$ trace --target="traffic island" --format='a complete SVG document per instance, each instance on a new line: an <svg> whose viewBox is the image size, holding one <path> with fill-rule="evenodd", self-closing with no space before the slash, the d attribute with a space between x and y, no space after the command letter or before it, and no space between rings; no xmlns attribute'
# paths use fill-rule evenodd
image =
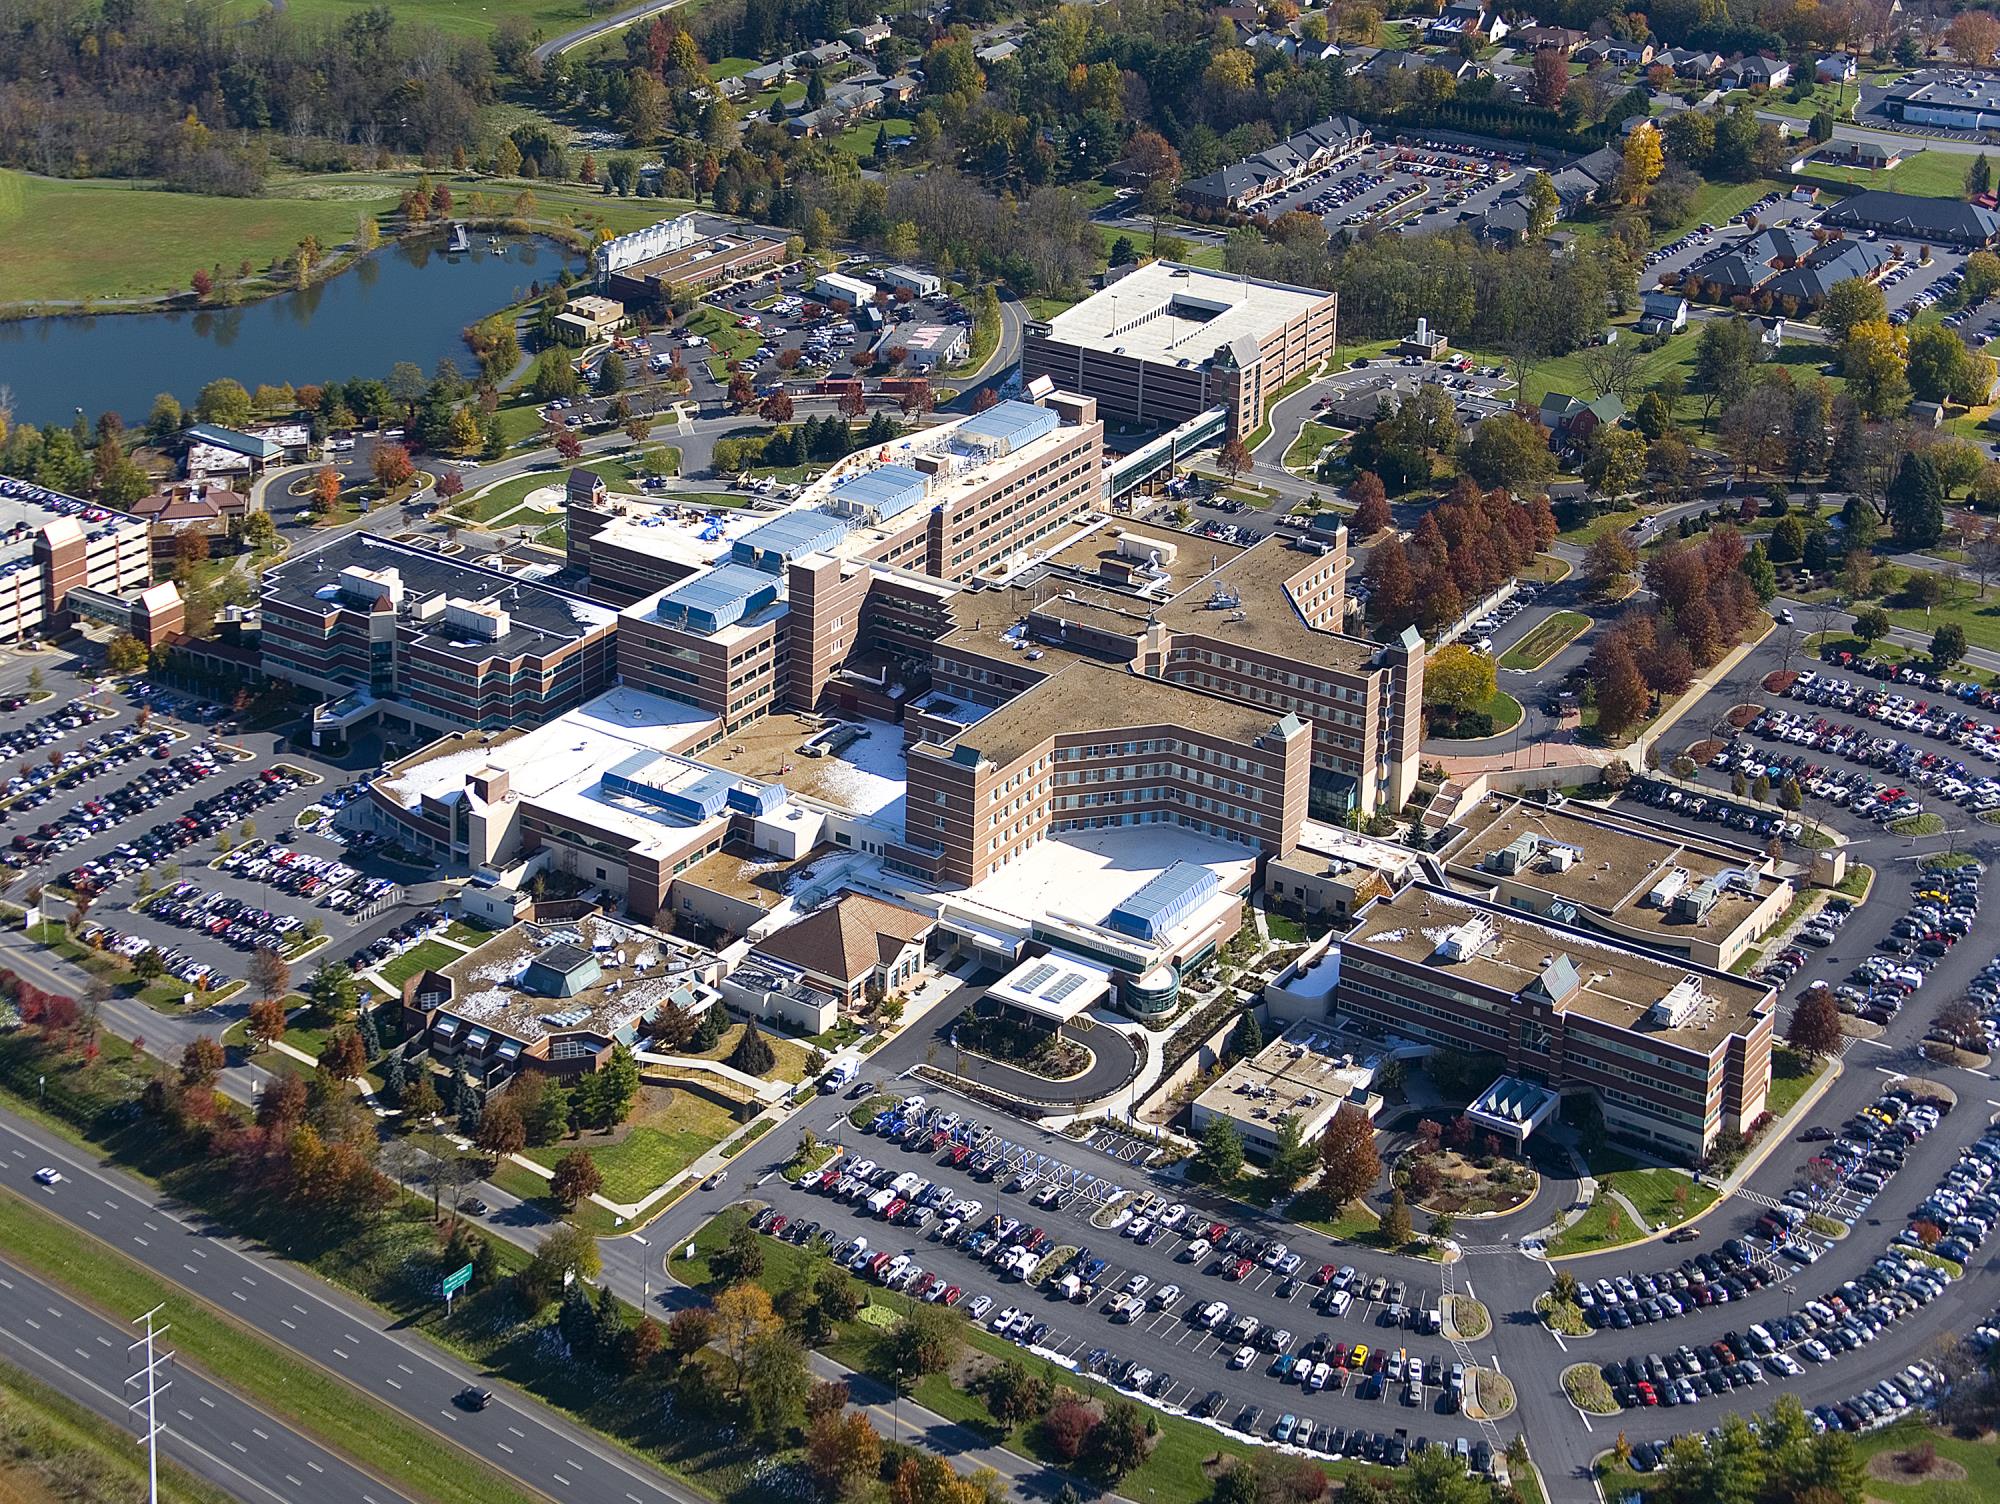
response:
<svg viewBox="0 0 2000 1504"><path fill-rule="evenodd" d="M1620 1407L1596 1365L1589 1363L1577 1363L1563 1370L1561 1377L1563 1391L1577 1411L1586 1415L1608 1416L1620 1413Z"/></svg>
<svg viewBox="0 0 2000 1504"><path fill-rule="evenodd" d="M1539 1314L1550 1331L1559 1336L1575 1339L1595 1335L1580 1307L1571 1302L1556 1300L1551 1294L1545 1293L1536 1299L1533 1309Z"/></svg>
<svg viewBox="0 0 2000 1504"><path fill-rule="evenodd" d="M1472 1420L1483 1423L1502 1420L1513 1414L1517 1403L1514 1387L1510 1380L1496 1370L1472 1366L1465 1371L1466 1384L1464 1400L1464 1413Z"/></svg>
<svg viewBox="0 0 2000 1504"><path fill-rule="evenodd" d="M1469 1296L1454 1294L1445 1299L1442 1316L1444 1332L1448 1340L1474 1341L1485 1337L1492 1329L1490 1313L1485 1305Z"/></svg>

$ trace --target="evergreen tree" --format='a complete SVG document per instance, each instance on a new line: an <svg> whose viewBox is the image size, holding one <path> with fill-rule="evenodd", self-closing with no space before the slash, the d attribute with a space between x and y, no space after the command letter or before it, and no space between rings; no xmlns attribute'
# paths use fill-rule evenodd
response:
<svg viewBox="0 0 2000 1504"><path fill-rule="evenodd" d="M461 1094L456 1116L461 1134L470 1139L476 1139L484 1119L484 1104L483 1095L468 1085Z"/></svg>
<svg viewBox="0 0 2000 1504"><path fill-rule="evenodd" d="M390 1104L399 1106L408 1081L408 1067L401 1053L397 1052L388 1056L381 1070L383 1086L382 1094Z"/></svg>
<svg viewBox="0 0 2000 1504"><path fill-rule="evenodd" d="M1991 165L1987 156L1982 152L1968 170L1966 181L1966 186L1968 197L1976 196L1990 191L1993 183L1993 177Z"/></svg>
<svg viewBox="0 0 2000 1504"><path fill-rule="evenodd" d="M357 1031L368 1057L371 1062L382 1054L382 1046L373 1010L364 1007L359 1013L357 1019Z"/></svg>
<svg viewBox="0 0 2000 1504"><path fill-rule="evenodd" d="M719 1042L726 1025L723 1008L718 1004L712 1004L702 1015L695 1035L694 1044L696 1053L704 1053L714 1049Z"/></svg>
<svg viewBox="0 0 2000 1504"><path fill-rule="evenodd" d="M584 1283L579 1281L571 1284L562 1294L557 1315L557 1327L572 1357L588 1362L595 1356L598 1331L598 1319Z"/></svg>
<svg viewBox="0 0 2000 1504"><path fill-rule="evenodd" d="M1264 1041L1260 1025L1253 1011L1246 1011L1242 1015L1227 1047L1228 1052L1233 1058L1242 1059L1254 1056L1263 1048Z"/></svg>
<svg viewBox="0 0 2000 1504"><path fill-rule="evenodd" d="M1914 453L1905 453L1887 493L1890 523L1898 543L1908 549L1930 548L1942 538L1944 528L1943 486L1935 466L1928 457Z"/></svg>

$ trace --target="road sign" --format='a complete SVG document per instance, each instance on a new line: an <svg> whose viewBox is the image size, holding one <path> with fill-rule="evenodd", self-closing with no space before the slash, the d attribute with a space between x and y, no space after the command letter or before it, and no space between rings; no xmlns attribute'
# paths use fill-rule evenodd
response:
<svg viewBox="0 0 2000 1504"><path fill-rule="evenodd" d="M447 1299L468 1286L473 1273L473 1265L468 1263L462 1267L444 1276L440 1283L440 1294Z"/></svg>

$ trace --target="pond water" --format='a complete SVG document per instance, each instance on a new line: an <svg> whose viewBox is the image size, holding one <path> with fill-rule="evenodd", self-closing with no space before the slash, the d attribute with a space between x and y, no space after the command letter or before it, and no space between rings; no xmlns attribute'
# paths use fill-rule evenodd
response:
<svg viewBox="0 0 2000 1504"><path fill-rule="evenodd" d="M475 236L472 251L446 256L441 239L390 244L305 290L229 308L133 314L40 318L0 324L0 386L11 388L16 418L40 424L67 423L79 406L90 417L114 408L130 422L143 421L157 393L170 390L189 408L204 383L231 376L248 387L386 375L397 361L410 360L428 372L447 354L469 373L474 364L461 338L464 327L526 295L531 283L549 284L565 268L580 272L584 263L546 239L503 239L496 247L486 236Z"/></svg>

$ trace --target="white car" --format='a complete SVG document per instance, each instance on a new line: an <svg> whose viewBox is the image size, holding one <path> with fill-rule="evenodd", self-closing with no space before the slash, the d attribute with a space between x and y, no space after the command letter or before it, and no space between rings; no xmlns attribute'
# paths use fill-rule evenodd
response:
<svg viewBox="0 0 2000 1504"><path fill-rule="evenodd" d="M1018 1308L1006 1307L990 1323L990 1329L996 1333L1003 1333L1021 1314Z"/></svg>
<svg viewBox="0 0 2000 1504"><path fill-rule="evenodd" d="M34 1175L36 1182L45 1186L53 1186L63 1182L64 1177L56 1168L46 1166L37 1170Z"/></svg>
<svg viewBox="0 0 2000 1504"><path fill-rule="evenodd" d="M1229 1363L1230 1370L1245 1370L1256 1360L1256 1350L1247 1344L1238 1348Z"/></svg>

